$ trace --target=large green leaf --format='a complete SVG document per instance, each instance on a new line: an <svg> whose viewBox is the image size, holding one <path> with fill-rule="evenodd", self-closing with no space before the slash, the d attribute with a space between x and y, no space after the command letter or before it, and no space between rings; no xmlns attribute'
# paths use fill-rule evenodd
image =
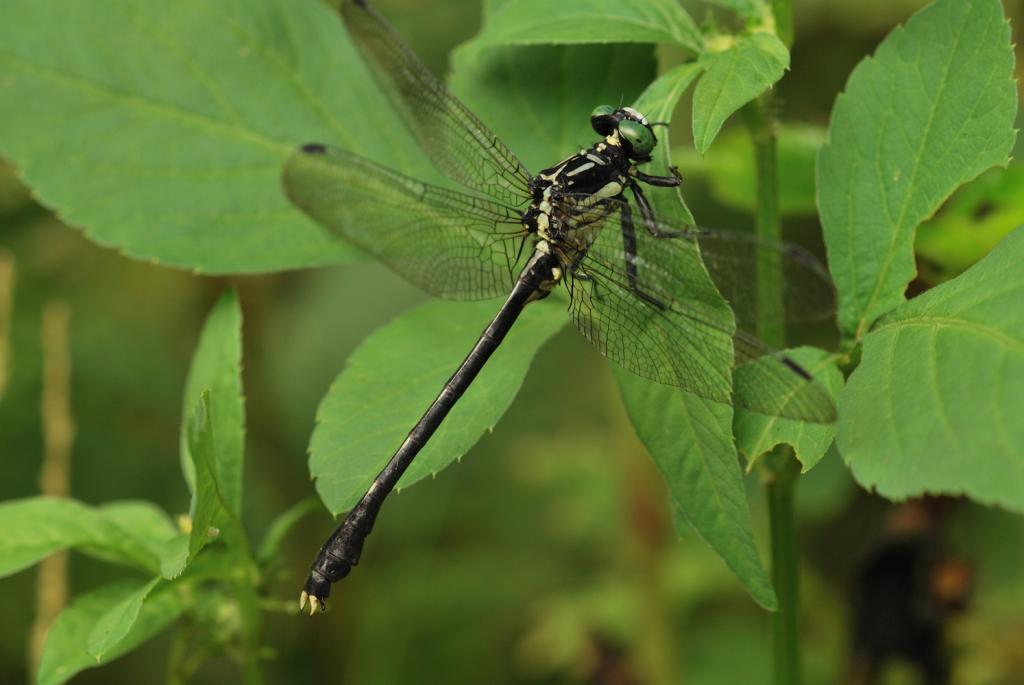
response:
<svg viewBox="0 0 1024 685"><path fill-rule="evenodd" d="M333 263L349 257L351 251L293 209L280 191L279 168L296 144L313 140L338 144L399 168L423 168L399 123L376 92L334 12L315 0L182 0L178 2L59 0L6 0L0 32L0 153L14 161L38 198L94 240L135 257L206 272L254 272Z"/></svg>
<svg viewBox="0 0 1024 685"><path fill-rule="evenodd" d="M156 592L141 607L126 635L99 659L88 651L89 640L99 621L112 610L137 595L148 584L142 580L117 582L77 597L60 615L48 631L37 674L37 685L60 685L81 671L110 661L128 652L159 633L183 612L184 606L178 594L173 592Z"/></svg>
<svg viewBox="0 0 1024 685"><path fill-rule="evenodd" d="M789 65L789 53L785 45L775 36L769 33L758 32L729 39L724 49L709 52L701 58L707 72L698 83L693 96L693 139L697 151L702 154L706 152L727 118L744 105L760 95L780 79Z"/></svg>
<svg viewBox="0 0 1024 685"><path fill-rule="evenodd" d="M840 397L837 438L841 453L860 483L894 499L926 493L965 494L977 500L1024 512L1024 359L1024 227L1007 237L991 254L962 275L891 311L864 339L863 358Z"/></svg>
<svg viewBox="0 0 1024 685"><path fill-rule="evenodd" d="M464 358L501 304L496 301L461 303L433 301L408 312L368 337L349 359L320 406L311 445L310 469L322 500L333 513L347 510L359 499ZM484 369L399 482L404 487L437 472L462 455L497 422L512 401L537 350L567 322L563 303L553 300L530 305Z"/></svg>
<svg viewBox="0 0 1024 685"><path fill-rule="evenodd" d="M480 38L490 44L596 43L633 42L660 43L676 43L695 51L700 51L703 39L698 28L676 0L561 0L554 2L547 0L508 0L490 14Z"/></svg>
<svg viewBox="0 0 1024 685"><path fill-rule="evenodd" d="M758 603L768 608L775 608L776 600L753 540L740 470L731 435L732 407L639 378L620 368L615 368L622 399L636 431L666 478L674 507L681 519L694 527L735 573ZM703 70L700 63L685 63L665 72L636 99L634 106L652 121L669 121L680 96ZM692 224L694 220L680 193L653 192L649 195L659 214ZM715 287L695 254L692 262L674 266L688 275L687 282L702 284L713 293ZM667 129L659 129L660 147L652 168L653 173L666 174L670 163ZM730 379L730 369L722 368L715 376ZM724 314L731 316L724 301L719 300ZM727 397L730 388L722 388L722 395ZM721 359L731 359L731 349Z"/></svg>
<svg viewBox="0 0 1024 685"><path fill-rule="evenodd" d="M655 384L618 369L617 376L627 412L638 434L664 475L677 511L723 559L758 603L765 608L774 609L777 604L773 588L762 563L753 536L741 469L731 438L732 408L728 405L711 402L667 386Z"/></svg>
<svg viewBox="0 0 1024 685"><path fill-rule="evenodd" d="M661 75L645 89L632 105L652 122L669 122L681 96L703 69L697 61L678 65ZM682 186L678 186L674 197L664 192L653 192L650 199L659 217L673 217L690 226L696 223L685 201L682 192ZM669 135L669 127L658 129L658 143L651 166L647 173L667 176L672 165Z"/></svg>
<svg viewBox="0 0 1024 685"><path fill-rule="evenodd" d="M490 47L475 39L459 48L453 53L451 87L513 151L532 173L548 167L597 138L590 125L590 114L598 104L614 104L637 95L645 83L654 77L656 66L653 47L645 45Z"/></svg>
<svg viewBox="0 0 1024 685"><path fill-rule="evenodd" d="M244 445L244 402L241 379L241 336L242 316L236 292L231 290L223 294L208 315L192 360L184 393L180 440L181 466L190 491L195 494L195 475L192 456L189 452L188 418L203 390L209 389L211 414L216 418L217 451L216 462L218 480L228 509L236 516L241 515Z"/></svg>
<svg viewBox="0 0 1024 685"><path fill-rule="evenodd" d="M1014 139L1013 123L1017 107L1010 34L1000 0L937 0L888 35L873 57L864 59L851 74L845 92L836 99L827 140L818 157L818 202L829 258L830 268L839 293L839 321L845 336L862 338L877 318L904 301L904 290L915 273L913 254L914 231L958 186L994 164L1005 164Z"/></svg>
<svg viewBox="0 0 1024 685"><path fill-rule="evenodd" d="M738 450L747 457L748 471L760 456L782 443L792 445L805 473L823 458L833 441L835 430L835 423L813 423L794 420L779 416L767 416L736 407L733 428ZM811 347L802 347L787 351L787 355L809 371L821 388L827 392L829 397L834 401L843 385L843 377L836 365L834 356L822 350ZM751 365L773 363L771 358L766 357L746 363L734 372L741 377ZM744 387L742 382L736 382L737 389Z"/></svg>
<svg viewBox="0 0 1024 685"><path fill-rule="evenodd" d="M5 533L0 538L0 576L9 575L28 567L59 550L72 548L102 559L138 568L153 573L159 571L159 557L154 551L154 545L158 544L161 536L166 540L174 533L165 529L159 532L145 525L135 526L121 516L123 510L119 507L131 507L137 511L145 503L126 503L117 506L109 505L110 515L103 509L96 509L75 500L49 497L33 497L0 503L0 529Z"/></svg>

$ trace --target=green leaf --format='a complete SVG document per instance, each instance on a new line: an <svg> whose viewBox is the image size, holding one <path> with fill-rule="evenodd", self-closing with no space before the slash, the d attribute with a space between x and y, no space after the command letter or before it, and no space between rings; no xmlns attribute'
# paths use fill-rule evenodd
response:
<svg viewBox="0 0 1024 685"><path fill-rule="evenodd" d="M892 311L864 338L863 358L840 396L837 438L840 451L858 481L887 497L900 499L925 493L964 494L976 500L1024 512L1024 462L1021 457L1024 434L1024 330L1024 231L1022 227L1009 236L987 257L960 276L929 291Z"/></svg>
<svg viewBox="0 0 1024 685"><path fill-rule="evenodd" d="M75 548L85 553L105 560L138 568L148 572L156 572L159 568L159 559L152 551L152 531L142 528L129 527L115 506L111 515L74 500L48 497L33 497L0 503L0 530L6 531L0 538L0 577L15 573L62 549ZM143 507L142 503L123 503L125 507Z"/></svg>
<svg viewBox="0 0 1024 685"><path fill-rule="evenodd" d="M596 138L590 123L590 115L596 105L630 100L654 76L656 67L653 48L646 45L505 47L488 47L472 41L455 50L452 60L451 88L513 151L532 173L550 166Z"/></svg>
<svg viewBox="0 0 1024 685"><path fill-rule="evenodd" d="M87 643L98 621L114 607L136 594L147 584L142 581L121 581L77 597L60 615L48 631L38 670L37 685L60 685L81 671L98 665L97 659L87 651ZM107 663L137 647L163 630L183 612L184 606L176 592L157 592L141 607L137 617L124 638L102 657L102 663Z"/></svg>
<svg viewBox="0 0 1024 685"><path fill-rule="evenodd" d="M711 402L669 387L647 381L616 367L622 398L637 433L666 477L674 507L679 515L696 529L737 575L757 602L768 608L776 607L775 596L754 544L738 460L732 444L731 428L732 410L730 406ZM636 100L634 106L652 121L668 121L680 97L703 69L700 63L686 63L664 73ZM693 216L677 192L678 201L669 201L666 193L655 193L651 198L659 214L693 224ZM693 263L676 265L691 274L687 281L703 284L711 291L716 291L702 264L696 258ZM668 135L659 130L660 148L651 173L667 174L670 162ZM730 369L720 369L719 377L730 378ZM730 318L731 314L725 304L719 300ZM733 357L730 349L724 360Z"/></svg>
<svg viewBox="0 0 1024 685"><path fill-rule="evenodd" d="M638 434L666 479L676 509L686 521L693 526L736 575L757 603L771 611L777 607L775 593L755 545L740 465L731 438L732 408L727 405L711 402L666 386L648 381L616 368L616 375L627 412Z"/></svg>
<svg viewBox="0 0 1024 685"><path fill-rule="evenodd" d="M734 127L720 133L705 156L687 148L677 147L673 153L685 179L699 178L707 182L712 196L720 203L753 214L756 210L756 173L753 145L748 131L743 127ZM778 126L777 135L779 198L779 210L785 216L808 216L816 214L815 160L818 152L825 139L825 130L818 126L803 124L783 123Z"/></svg>
<svg viewBox="0 0 1024 685"><path fill-rule="evenodd" d="M658 77L636 100L632 106L653 122L669 122L681 96L702 70L700 63L692 62L676 66ZM676 187L676 202L670 204L667 193L652 193L650 199L659 216L674 217L689 225L695 225L695 220L683 197L681 187ZM666 127L658 129L658 143L651 166L645 173L659 175L668 175L672 166L671 147L668 134L670 128Z"/></svg>
<svg viewBox="0 0 1024 685"><path fill-rule="evenodd" d="M1012 163L1009 167L992 169L957 191L943 207L937 216L918 227L914 253L928 262L928 266L938 270L938 277L943 280L957 275L978 261L993 249L997 243L1016 228L1024 224L1024 166Z"/></svg>
<svg viewBox="0 0 1024 685"><path fill-rule="evenodd" d="M188 424L188 444L195 468L196 482L188 558L190 562L205 545L221 532L216 526L234 526L236 519L229 508L218 475L218 462L219 446L215 440L214 421L211 416L210 391L204 390L190 417Z"/></svg>
<svg viewBox="0 0 1024 685"><path fill-rule="evenodd" d="M781 443L789 444L793 447L805 473L815 466L825 455L834 438L836 424L809 423L777 416L769 416L748 411L737 404L732 425L738 450L745 455L749 471L759 457ZM843 377L836 365L834 355L814 347L802 347L787 351L787 355L806 369L834 401L843 385ZM743 365L736 369L735 374L742 377L748 366L767 363L770 359L762 358ZM738 390L745 385L738 381L735 386Z"/></svg>
<svg viewBox="0 0 1024 685"><path fill-rule="evenodd" d="M488 16L479 40L491 44L535 44L622 43L633 42L656 43L676 43L697 52L701 50L703 39L695 23L675 0L561 0L557 3L546 0L508 0Z"/></svg>
<svg viewBox="0 0 1024 685"><path fill-rule="evenodd" d="M818 202L832 275L838 289L840 328L846 336L860 339L878 317L903 302L905 288L915 274L913 253L914 231L958 186L993 165L1005 164L1015 136L1013 125L1017 105L1010 32L999 0L937 0L890 33L872 57L864 59L851 74L844 93L835 100L828 140L818 156Z"/></svg>
<svg viewBox="0 0 1024 685"><path fill-rule="evenodd" d="M177 2L58 0L6 0L0 38L0 154L14 161L39 200L95 241L141 259L204 272L255 272L336 263L355 254L290 206L280 189L279 170L294 146L311 140L337 144L395 167L425 168L402 127L377 93L334 12L315 0L184 0Z"/></svg>
<svg viewBox="0 0 1024 685"><path fill-rule="evenodd" d="M501 305L496 301L464 303L432 301L406 313L369 336L353 354L321 403L311 444L310 470L324 504L335 514L349 509L361 496L457 368ZM437 472L468 451L486 431L492 428L510 405L537 350L567 322L563 301L554 298L530 305L486 366L398 483L402 488Z"/></svg>
<svg viewBox="0 0 1024 685"><path fill-rule="evenodd" d="M211 412L217 423L214 428L217 438L216 468L222 494L228 508L236 517L241 515L244 447L244 403L241 378L241 335L242 317L236 291L230 290L222 295L208 316L191 363L184 395L180 442L182 469L190 491L195 495L195 474L189 448L187 419L202 391L209 388Z"/></svg>
<svg viewBox="0 0 1024 685"><path fill-rule="evenodd" d="M179 531L166 513L154 504L144 501L116 501L99 506L98 510L105 519L112 522L124 530L130 531L136 544L143 548L152 558L159 559L168 541L178 535Z"/></svg>
<svg viewBox="0 0 1024 685"><path fill-rule="evenodd" d="M137 621L144 603L150 593L162 579L158 576L116 603L97 619L96 623L88 637L87 650L96 659L97 663L128 635L132 627Z"/></svg>
<svg viewBox="0 0 1024 685"><path fill-rule="evenodd" d="M705 54L702 58L706 72L698 83L693 96L693 139L697 151L702 154L706 152L727 118L745 104L757 97L779 80L789 65L789 53L784 44L775 36L767 33L759 32L737 37L722 50Z"/></svg>
<svg viewBox="0 0 1024 685"><path fill-rule="evenodd" d="M163 543L160 558L160 575L167 580L174 579L181 575L188 565L191 537L191 533L181 533Z"/></svg>

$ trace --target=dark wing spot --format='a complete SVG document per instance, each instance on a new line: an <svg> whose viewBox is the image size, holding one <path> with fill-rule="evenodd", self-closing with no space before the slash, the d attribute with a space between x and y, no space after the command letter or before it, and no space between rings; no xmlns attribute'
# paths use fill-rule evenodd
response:
<svg viewBox="0 0 1024 685"><path fill-rule="evenodd" d="M301 149L304 153L311 154L325 154L327 150L325 146L321 144L317 143L309 143L302 146Z"/></svg>
<svg viewBox="0 0 1024 685"><path fill-rule="evenodd" d="M812 380L811 374L796 362L787 356L781 356L780 359L784 364L801 377L807 380Z"/></svg>

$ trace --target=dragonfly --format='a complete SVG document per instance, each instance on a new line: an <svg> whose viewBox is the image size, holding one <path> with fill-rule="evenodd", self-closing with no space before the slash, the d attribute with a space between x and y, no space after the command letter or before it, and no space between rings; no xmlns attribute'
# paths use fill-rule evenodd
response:
<svg viewBox="0 0 1024 685"><path fill-rule="evenodd" d="M754 377L738 402L750 411L823 424L835 420L831 399L804 368L784 354L769 349L743 328L753 329L751 284L759 264L773 258L783 276L784 306L792 318L815 318L832 312L832 290L826 272L810 254L792 245L766 243L743 233L693 228L658 219L642 187L676 188L681 175L651 176L638 168L649 162L657 141L654 124L632 107L599 105L589 119L598 141L535 175L528 172L512 151L416 57L384 19L363 0L345 0L340 10L346 26L380 88L434 166L462 190L430 184L394 171L357 154L318 143L305 144L291 155L283 170L283 185L291 202L321 225L387 265L400 276L434 296L460 301L506 297L490 324L365 493L319 550L300 596L300 609L324 610L333 584L348 575L357 562L386 497L512 328L527 304L544 299L563 283L569 294L568 314L578 330L605 356L638 375L722 403L733 403L731 368L755 358ZM698 258L713 280L679 267ZM731 305L733 313L722 318L722 297Z"/></svg>

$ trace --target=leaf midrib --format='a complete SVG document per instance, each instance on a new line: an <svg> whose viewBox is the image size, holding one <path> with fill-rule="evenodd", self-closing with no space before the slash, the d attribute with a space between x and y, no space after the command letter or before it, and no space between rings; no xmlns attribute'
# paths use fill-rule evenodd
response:
<svg viewBox="0 0 1024 685"><path fill-rule="evenodd" d="M251 129L234 126L212 117L161 101L127 92L113 86L80 76L72 75L26 59L19 55L7 52L0 52L0 56L36 75L60 83L66 87L88 92L96 96L121 103L127 108L146 109L153 110L173 119L178 119L205 129L227 134L231 137L266 148L283 158L292 151L292 146L258 133Z"/></svg>

